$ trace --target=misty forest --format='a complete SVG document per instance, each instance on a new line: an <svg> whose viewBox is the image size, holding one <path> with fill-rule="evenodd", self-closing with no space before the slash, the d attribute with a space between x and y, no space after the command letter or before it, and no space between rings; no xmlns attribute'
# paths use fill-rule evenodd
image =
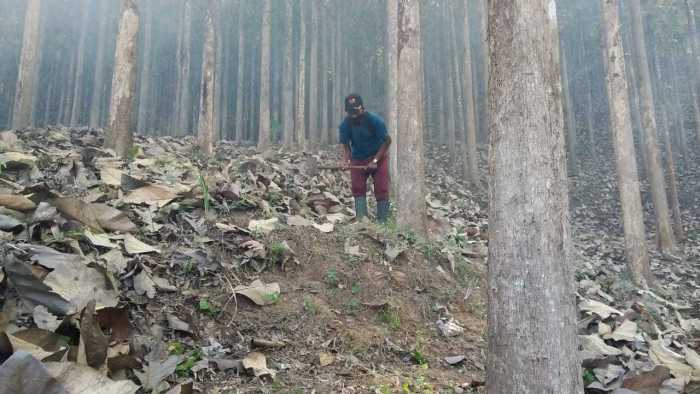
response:
<svg viewBox="0 0 700 394"><path fill-rule="evenodd" d="M0 393L324 393L663 394L700 393L700 39L695 0L0 0Z"/></svg>

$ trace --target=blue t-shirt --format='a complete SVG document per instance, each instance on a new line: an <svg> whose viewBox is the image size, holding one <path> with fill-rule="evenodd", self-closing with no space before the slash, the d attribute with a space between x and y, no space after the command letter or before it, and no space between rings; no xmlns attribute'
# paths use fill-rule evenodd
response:
<svg viewBox="0 0 700 394"><path fill-rule="evenodd" d="M384 120L375 113L365 112L363 116L356 120L349 117L346 117L339 127L340 139L341 144L349 145L351 149L352 159L358 161L368 159L376 155L381 147L385 142L387 138L387 130Z"/></svg>

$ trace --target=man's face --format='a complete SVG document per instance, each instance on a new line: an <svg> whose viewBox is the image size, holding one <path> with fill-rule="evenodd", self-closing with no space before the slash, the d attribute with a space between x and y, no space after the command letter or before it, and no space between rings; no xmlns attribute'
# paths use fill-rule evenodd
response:
<svg viewBox="0 0 700 394"><path fill-rule="evenodd" d="M351 118L356 118L360 116L364 111L364 110L361 105L356 107L354 107L350 110L349 114Z"/></svg>

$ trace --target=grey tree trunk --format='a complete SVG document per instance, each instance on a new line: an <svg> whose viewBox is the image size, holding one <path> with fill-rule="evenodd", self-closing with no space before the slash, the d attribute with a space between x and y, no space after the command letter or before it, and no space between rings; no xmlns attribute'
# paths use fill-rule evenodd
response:
<svg viewBox="0 0 700 394"><path fill-rule="evenodd" d="M671 139L669 135L669 124L668 107L666 107L661 111L662 121L661 131L666 157L666 171L668 172L669 182L670 201L671 205L674 234L677 240L682 241L685 239L685 232L683 227L679 199L679 195L676 172L675 169L676 168Z"/></svg>
<svg viewBox="0 0 700 394"><path fill-rule="evenodd" d="M309 118L309 136L313 143L317 143L320 141L319 116L319 38L319 5L311 3L311 32L309 68L309 106L308 110Z"/></svg>
<svg viewBox="0 0 700 394"><path fill-rule="evenodd" d="M19 129L33 125L33 112L35 99L34 92L36 91L35 86L38 82L40 49L40 40L41 0L28 0L25 14L23 40L15 93L14 108L12 119L12 128Z"/></svg>
<svg viewBox="0 0 700 394"><path fill-rule="evenodd" d="M676 247L671 224L663 170L661 166L658 143L657 130L650 74L643 28L640 1L631 1L627 3L631 7L633 40L637 57L637 68L639 81L641 101L642 123L645 134L645 142L647 153L647 170L654 207L659 247L663 252L674 252Z"/></svg>
<svg viewBox="0 0 700 394"><path fill-rule="evenodd" d="M175 106L173 111L175 121L174 130L175 134L180 136L188 134L190 130L191 106L191 88L190 84L191 64L191 5L190 0L184 0L182 12L180 37L177 54L178 69L177 88Z"/></svg>
<svg viewBox="0 0 700 394"><path fill-rule="evenodd" d="M293 104L294 92L292 49L293 45L293 5L292 0L285 0L285 25L286 29L285 40L285 51L283 63L282 90L282 137L284 146L292 146L294 139L294 108Z"/></svg>
<svg viewBox="0 0 700 394"><path fill-rule="evenodd" d="M260 83L259 104L260 102L258 133L258 147L261 148L267 147L270 143L270 56L271 50L270 45L271 23L271 0L263 0L262 29L260 49L261 49L260 62Z"/></svg>
<svg viewBox="0 0 700 394"><path fill-rule="evenodd" d="M499 114L490 118L490 203L488 285L488 319L487 392L492 393L540 394L545 393L583 393L582 377L578 353L577 320L569 222L566 158L558 49L556 8L554 0L489 0L490 82L489 109Z"/></svg>
<svg viewBox="0 0 700 394"><path fill-rule="evenodd" d="M302 0L300 4L301 9L300 16L300 33L299 56L297 87L296 118L294 124L294 132L297 146L303 150L306 144L306 122L305 115L306 93L305 89L306 85L306 33L305 10L307 1Z"/></svg>
<svg viewBox="0 0 700 394"><path fill-rule="evenodd" d="M214 138L215 130L215 102L216 60L217 56L216 52L217 44L216 29L214 20L218 14L216 5L218 0L208 0L208 6L205 18L205 39L203 48L202 75L200 97L200 108L198 130L198 142L200 150L205 156L210 157L213 153Z"/></svg>
<svg viewBox="0 0 700 394"><path fill-rule="evenodd" d="M482 75L484 87L484 98L482 101L482 110L480 122L479 121L481 135L485 136L488 131L488 107L489 85L489 55L488 32L488 13L487 0L478 0L478 8L480 16L480 35L482 50L482 56L483 66Z"/></svg>
<svg viewBox="0 0 700 394"><path fill-rule="evenodd" d="M244 89L243 91L244 83L245 57L244 22L243 14L244 12L243 0L239 0L238 15L238 36L237 59L237 77L236 81L235 110L235 125L234 142L240 142L243 134L243 125Z"/></svg>
<svg viewBox="0 0 700 394"><path fill-rule="evenodd" d="M397 45L398 79L398 129L400 133L398 137L398 162L403 163L398 169L398 189L396 195L396 199L398 210L397 223L400 227L409 229L419 235L424 235L426 231L426 222L423 133L423 106L422 99L423 81L421 45L420 0L399 0L398 17L398 41Z"/></svg>
<svg viewBox="0 0 700 394"><path fill-rule="evenodd" d="M568 167L571 175L577 175L578 173L577 143L576 128L575 113L569 85L566 53L561 47L561 76L564 98L564 111L566 123L567 139L567 144L568 158L567 156Z"/></svg>
<svg viewBox="0 0 700 394"><path fill-rule="evenodd" d="M89 4L88 0L83 0L81 7L82 11L81 23L79 41L77 51L77 60L75 74L75 81L73 95L73 100L71 112L70 123L71 126L77 126L80 121L83 99L82 101L84 63L85 55L85 45L87 33L89 10Z"/></svg>
<svg viewBox="0 0 700 394"><path fill-rule="evenodd" d="M397 100L398 84L398 64L397 60L398 42L398 0L386 0L386 11L387 15L385 36L386 44L386 61L385 92L385 122L390 136L392 137L393 141L389 148L389 166L391 177L391 188L392 192L396 192L398 185L398 177L396 176L398 168L397 152L398 142L398 104Z"/></svg>
<svg viewBox="0 0 700 394"><path fill-rule="evenodd" d="M143 44L142 67L139 82L140 89L139 96L139 102L137 122L137 131L145 134L147 130L147 123L151 105L150 96L151 70L152 57L151 53L152 41L152 3L149 1L143 1L144 27Z"/></svg>
<svg viewBox="0 0 700 394"><path fill-rule="evenodd" d="M464 1L464 50L463 55L464 59L463 72L463 89L466 107L466 130L464 143L467 155L464 172L467 176L467 181L473 186L481 189L478 162L476 116L473 83L474 83L472 65L470 30L468 7L468 3Z"/></svg>
<svg viewBox="0 0 700 394"><path fill-rule="evenodd" d="M690 3L690 0L685 0L686 11L689 37L689 44L691 56L691 60L693 71L693 76L691 86L695 121L698 144L700 144L700 106L698 94L699 88L698 83L700 79L700 61L698 57L700 54L700 44L698 41L694 10Z"/></svg>
<svg viewBox="0 0 700 394"><path fill-rule="evenodd" d="M93 129L99 127L101 123L103 99L105 82L104 77L105 44L107 23L106 24L108 6L106 2L101 1L99 6L98 17L98 34L96 39L97 43L94 77L93 79L92 92L88 125Z"/></svg>
<svg viewBox="0 0 700 394"><path fill-rule="evenodd" d="M139 17L137 7L134 0L123 0L115 53L114 72L112 82L111 96L108 128L105 137L105 146L114 150L118 157L126 157L133 144L132 117L134 108L135 90L137 73L136 69L137 55L137 40L139 25Z"/></svg>
<svg viewBox="0 0 700 394"><path fill-rule="evenodd" d="M331 59L332 38L330 32L330 24L328 20L330 16L327 3L321 9L322 37L326 38L321 40L322 44L321 53L321 104L320 114L321 118L320 123L320 143L325 146L329 141L329 82L332 58Z"/></svg>
<svg viewBox="0 0 700 394"><path fill-rule="evenodd" d="M602 0L605 38L607 70L607 86L609 99L610 117L616 159L617 177L620 200L622 208L626 258L633 282L638 286L646 288L654 284L654 278L649 265L649 259L645 236L643 213L632 129L630 105L627 82L625 75L625 64L624 51L620 33L619 0Z"/></svg>
<svg viewBox="0 0 700 394"><path fill-rule="evenodd" d="M216 57L215 61L214 82L214 112L213 116L214 120L213 131L213 141L220 141L222 133L222 117L226 115L227 111L226 107L222 107L223 96L224 92L223 88L224 64L224 39L227 35L223 34L224 19L220 13L220 2L223 0L216 0L216 4L212 5L218 10L213 16L213 22L216 28L215 39L216 44L215 53Z"/></svg>
<svg viewBox="0 0 700 394"><path fill-rule="evenodd" d="M445 22L449 29L448 35L449 49L448 57L450 66L448 68L452 83L448 86L453 90L454 100L449 103L452 109L455 120L455 137L452 154L454 164L456 169L461 172L464 178L468 178L467 167L467 155L465 121L465 111L463 96L463 90L458 50L457 47L457 39L455 23L455 17L456 11L453 2L450 2L448 7L443 7ZM467 94L466 89L464 89L464 94Z"/></svg>

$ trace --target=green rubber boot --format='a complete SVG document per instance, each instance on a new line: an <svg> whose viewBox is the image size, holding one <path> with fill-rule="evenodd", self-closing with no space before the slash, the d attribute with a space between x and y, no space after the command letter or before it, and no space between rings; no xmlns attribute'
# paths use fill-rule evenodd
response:
<svg viewBox="0 0 700 394"><path fill-rule="evenodd" d="M387 199L382 201L377 201L377 213L376 217L378 223L382 224L386 223L389 217L390 207L390 203Z"/></svg>
<svg viewBox="0 0 700 394"><path fill-rule="evenodd" d="M356 217L358 221L359 221L368 216L367 201L366 197L356 197L355 200L355 205Z"/></svg>

